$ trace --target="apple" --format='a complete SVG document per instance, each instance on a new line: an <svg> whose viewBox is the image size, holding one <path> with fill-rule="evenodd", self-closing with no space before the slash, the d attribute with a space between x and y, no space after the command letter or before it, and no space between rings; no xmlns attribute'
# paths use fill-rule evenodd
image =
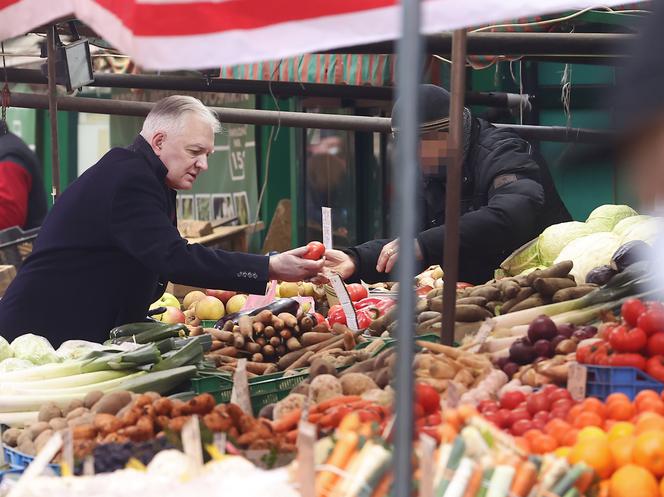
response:
<svg viewBox="0 0 664 497"><path fill-rule="evenodd" d="M171 306L166 306L166 312L153 317L156 319L164 323L172 324L181 323L185 323L186 318L183 312L178 308Z"/></svg>
<svg viewBox="0 0 664 497"><path fill-rule="evenodd" d="M192 304L205 297L206 295L204 292L198 290L187 293L183 300L183 305L182 303L184 309L191 309Z"/></svg>
<svg viewBox="0 0 664 497"><path fill-rule="evenodd" d="M299 288L297 283L293 282L282 282L279 286L279 297L285 298L294 297L299 295Z"/></svg>
<svg viewBox="0 0 664 497"><path fill-rule="evenodd" d="M225 315L225 311L224 304L218 298L211 296L206 296L197 302L195 309L195 314L198 319L205 320L217 320Z"/></svg>
<svg viewBox="0 0 664 497"><path fill-rule="evenodd" d="M161 307L174 307L180 310L180 303L178 299L173 295L169 293L165 292L161 297L150 306L150 309Z"/></svg>
<svg viewBox="0 0 664 497"><path fill-rule="evenodd" d="M234 291L223 290L207 289L205 293L208 296L216 297L218 299L225 305L231 298L238 293Z"/></svg>
<svg viewBox="0 0 664 497"><path fill-rule="evenodd" d="M230 314L238 312L243 308L245 304L247 299L247 295L243 294L237 294L230 298L226 303L226 312Z"/></svg>

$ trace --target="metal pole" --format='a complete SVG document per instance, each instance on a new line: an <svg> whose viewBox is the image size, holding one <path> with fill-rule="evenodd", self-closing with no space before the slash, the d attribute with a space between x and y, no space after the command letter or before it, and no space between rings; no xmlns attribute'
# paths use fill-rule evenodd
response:
<svg viewBox="0 0 664 497"><path fill-rule="evenodd" d="M376 100L392 101L394 88L390 86L376 86L329 84L214 78L209 79L199 76L174 76L95 73L93 82L86 86L90 87L185 91L189 92L234 93L265 95L273 94L277 97L309 97ZM496 107L518 108L521 95L501 92L466 92L466 101L468 105L482 105ZM6 73L8 82L34 84L47 84L47 78L37 69L7 68ZM0 68L0 80L4 80L6 72Z"/></svg>
<svg viewBox="0 0 664 497"><path fill-rule="evenodd" d="M459 254L461 182L461 174L463 155L464 128L463 124L465 83L466 35L465 30L458 30L453 32L453 46L451 84L450 123L450 134L449 138L451 155L447 173L445 208L445 228L443 269L445 282L443 289L443 320L441 334L441 342L448 345L452 345L454 338L456 294L456 285L458 280L459 260Z"/></svg>
<svg viewBox="0 0 664 497"><path fill-rule="evenodd" d="M209 107L219 114L221 123L230 123L264 125L280 125L290 127L349 130L387 133L391 132L391 118L294 112L283 112L215 107ZM598 130L582 128L570 128L559 126L542 126L495 124L493 126L510 128L526 139L567 142L588 143L607 143L615 138L615 132L608 130ZM150 102L141 102L80 97L59 96L58 101L58 109L66 111L145 117L154 104ZM21 108L49 109L49 101L46 95L12 92L11 97L11 106Z"/></svg>
<svg viewBox="0 0 664 497"><path fill-rule="evenodd" d="M398 44L397 67L397 92L403 108L402 121L397 124L401 130L397 146L397 158L394 177L398 179L397 183L399 251L397 270L399 284L398 301L398 329L396 379L395 496L402 497L411 497L413 435L414 431L413 400L413 376L412 368L414 344L414 318L415 296L412 284L416 271L415 249L414 244L417 222L416 185L419 168L418 139L419 119L418 88L420 81L421 49L419 0L402 0L402 35Z"/></svg>
<svg viewBox="0 0 664 497"><path fill-rule="evenodd" d="M59 156L58 135L57 110L58 102L56 80L55 57L55 26L51 26L47 31L47 59L48 81L48 106L50 122L51 140L52 192L53 203L57 199L60 189L60 179Z"/></svg>

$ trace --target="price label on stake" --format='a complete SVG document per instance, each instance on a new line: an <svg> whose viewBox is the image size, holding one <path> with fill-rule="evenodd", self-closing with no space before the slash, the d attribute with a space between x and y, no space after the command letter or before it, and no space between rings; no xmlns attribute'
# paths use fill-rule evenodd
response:
<svg viewBox="0 0 664 497"><path fill-rule="evenodd" d="M323 243L325 248L329 250L333 248L332 229L331 208L327 207L321 207L322 215L322 221Z"/></svg>
<svg viewBox="0 0 664 497"><path fill-rule="evenodd" d="M237 404L246 413L253 416L252 407L250 399L248 379L246 367L247 359L239 359L238 361L233 379L233 388L231 394L231 402Z"/></svg>
<svg viewBox="0 0 664 497"><path fill-rule="evenodd" d="M63 443L62 435L57 431L47 442L34 459L25 470L20 478L10 491L7 497L15 497L23 494L23 490L26 484L33 479L41 475L53 458L62 447Z"/></svg>
<svg viewBox="0 0 664 497"><path fill-rule="evenodd" d="M567 386L567 388L570 393L572 398L577 401L582 401L586 396L587 368L575 361L569 364Z"/></svg>
<svg viewBox="0 0 664 497"><path fill-rule="evenodd" d="M95 472L95 467L94 456L90 455L85 457L83 464L83 475L86 476L94 476Z"/></svg>
<svg viewBox="0 0 664 497"><path fill-rule="evenodd" d="M359 331L355 309L353 305L346 287L338 274L331 274L330 280L344 312L346 318L347 326L354 331Z"/></svg>
<svg viewBox="0 0 664 497"><path fill-rule="evenodd" d="M421 434L420 437L421 463L421 478L420 497L434 497L434 452L436 448L436 441L431 437L425 434Z"/></svg>
<svg viewBox="0 0 664 497"><path fill-rule="evenodd" d="M181 433L183 449L184 453L188 455L200 468L203 464L203 457L200 432L200 428L198 416L194 415L183 425Z"/></svg>
<svg viewBox="0 0 664 497"><path fill-rule="evenodd" d="M62 476L72 476L74 471L73 435L71 428L64 431L63 441L62 456L61 470Z"/></svg>
<svg viewBox="0 0 664 497"><path fill-rule="evenodd" d="M316 497L315 486L314 448L316 440L316 426L306 421L302 420L298 426L298 435L297 442L298 454L297 458L298 462L298 480L300 484L300 495L303 497Z"/></svg>
<svg viewBox="0 0 664 497"><path fill-rule="evenodd" d="M219 453L219 454L224 455L226 454L227 436L226 432L218 432L213 435L213 442Z"/></svg>

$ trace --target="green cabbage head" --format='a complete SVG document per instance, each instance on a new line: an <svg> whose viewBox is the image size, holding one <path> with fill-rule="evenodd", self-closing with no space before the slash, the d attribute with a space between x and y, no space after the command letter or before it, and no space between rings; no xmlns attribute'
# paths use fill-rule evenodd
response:
<svg viewBox="0 0 664 497"><path fill-rule="evenodd" d="M35 365L60 362L60 360L51 344L46 338L32 334L26 334L16 338L11 344L12 349L16 358L28 360Z"/></svg>
<svg viewBox="0 0 664 497"><path fill-rule="evenodd" d="M569 260L573 261L573 267L570 273L573 275L577 284L582 284L586 282L586 276L589 271L596 267L609 264L613 255L621 244L620 238L611 232L598 232L577 239L569 243L561 252L554 263L558 263L564 261Z"/></svg>
<svg viewBox="0 0 664 497"><path fill-rule="evenodd" d="M605 231L612 231L617 224L622 220L626 218L638 215L637 211L626 205L616 205L608 204L598 207L592 211L587 220L586 223L594 227L594 232Z"/></svg>
<svg viewBox="0 0 664 497"><path fill-rule="evenodd" d="M538 245L540 256L540 260L542 264L548 266L552 265L560 253L567 244L576 239L599 231L586 223L573 221L554 225L545 229L539 237Z"/></svg>

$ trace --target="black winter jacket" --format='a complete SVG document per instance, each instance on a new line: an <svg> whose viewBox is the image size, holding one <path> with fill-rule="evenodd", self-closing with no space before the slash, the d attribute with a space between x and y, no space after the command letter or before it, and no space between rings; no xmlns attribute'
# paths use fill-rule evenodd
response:
<svg viewBox="0 0 664 497"><path fill-rule="evenodd" d="M495 127L482 119L473 119L469 150L463 165L462 202L461 208L459 280L479 284L492 278L494 271L511 252L536 236L547 226L571 219L556 190L547 167L528 142L509 129ZM445 181L444 177L424 180L419 195L420 209L423 214L420 224L420 232L417 237L423 254L422 268L435 264L442 264L445 229L444 223ZM376 271L375 266L382 248L390 239L370 241L345 251L355 259L357 270L350 280L372 282L390 280L391 276Z"/></svg>
<svg viewBox="0 0 664 497"><path fill-rule="evenodd" d="M83 339L100 342L107 339L110 328L125 323L145 320L149 305L160 296L167 281L201 287L228 289L259 294L264 293L268 277L268 257L228 252L188 243L180 236L176 227L175 206L176 192L165 185L166 168L145 140L139 136L130 148L113 148L102 159L73 182L56 202L43 224L32 254L28 257L0 303L0 334L9 340L27 331L45 336L56 346L66 339Z"/></svg>

